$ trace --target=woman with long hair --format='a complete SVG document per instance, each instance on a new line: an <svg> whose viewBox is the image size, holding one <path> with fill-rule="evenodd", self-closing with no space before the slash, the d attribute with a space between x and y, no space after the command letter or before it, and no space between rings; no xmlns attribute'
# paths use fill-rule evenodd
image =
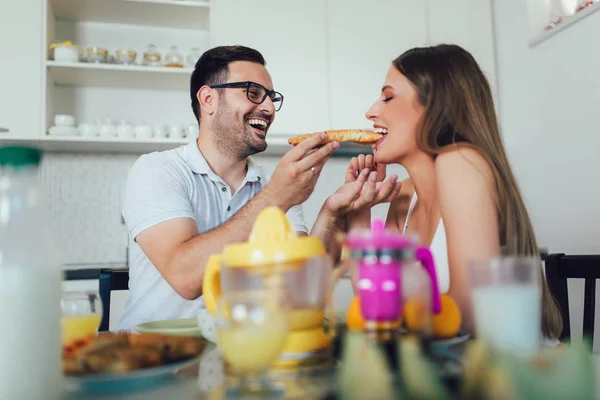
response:
<svg viewBox="0 0 600 400"><path fill-rule="evenodd" d="M402 183L399 196L391 202L386 222L387 228L416 234L423 244L430 247L435 257L441 292L447 292L457 302L463 314L464 329L473 331L474 321L468 282L468 263L473 260L484 260L504 254L539 257L539 251L530 219L504 148L495 111L491 90L486 77L471 54L458 45L443 45L410 49L394 60L387 74L380 96L365 115L384 136L373 148L374 155L352 158L345 181L351 182L358 171L372 167L372 175L382 179L387 164L401 164L410 177ZM545 338L554 339L561 335L562 318L542 274L542 332ZM347 228L367 227L370 221L370 208L348 215Z"/></svg>

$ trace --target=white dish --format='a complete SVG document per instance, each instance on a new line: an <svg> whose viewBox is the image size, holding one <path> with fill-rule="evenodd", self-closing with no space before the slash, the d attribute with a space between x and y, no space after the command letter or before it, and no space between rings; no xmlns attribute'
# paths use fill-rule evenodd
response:
<svg viewBox="0 0 600 400"><path fill-rule="evenodd" d="M78 130L76 127L72 126L54 126L49 128L49 135L54 136L77 136L78 134Z"/></svg>
<svg viewBox="0 0 600 400"><path fill-rule="evenodd" d="M139 324L134 327L134 331L141 333L154 333L166 335L181 336L191 336L200 337L202 336L197 324L196 318L185 318L183 319L174 319L155 321Z"/></svg>

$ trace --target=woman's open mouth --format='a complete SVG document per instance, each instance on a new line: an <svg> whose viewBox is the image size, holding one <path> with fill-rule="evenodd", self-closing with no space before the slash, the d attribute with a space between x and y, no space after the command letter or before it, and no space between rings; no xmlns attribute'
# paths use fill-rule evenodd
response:
<svg viewBox="0 0 600 400"><path fill-rule="evenodd" d="M374 130L374 132L381 134L382 136L375 144L373 148L374 151L376 151L378 146L384 141L388 132L387 128L379 127L375 127Z"/></svg>

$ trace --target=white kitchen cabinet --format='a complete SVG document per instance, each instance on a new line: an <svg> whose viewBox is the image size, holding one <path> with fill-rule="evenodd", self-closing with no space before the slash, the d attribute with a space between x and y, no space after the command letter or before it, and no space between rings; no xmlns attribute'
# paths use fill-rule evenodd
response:
<svg viewBox="0 0 600 400"><path fill-rule="evenodd" d="M37 146L52 151L75 151L144 152L177 147L189 141L184 132L189 124L197 124L189 103L189 78L193 70L193 62L186 57L195 46L201 52L206 50L209 44L209 2L197 0L25 0L8 4L8 0L0 0L7 4L1 7L12 11L0 14L0 51L8 57L0 63L0 87L3 93L0 102L0 127L8 127L11 131L0 136L3 145L11 143ZM105 123L109 121L116 126L122 119L132 126L144 123L155 127L177 124L181 129L181 134L148 138L106 136L50 135L56 113L74 115L76 125L83 123ZM142 65L143 54L150 44L154 44L162 56L162 65L171 46L176 46L186 59L185 68L149 67ZM86 50L91 47L105 48L112 57L118 49L137 51L136 66L87 62ZM82 50L79 62L64 62L53 60L50 44L69 40Z"/></svg>
<svg viewBox="0 0 600 400"><path fill-rule="evenodd" d="M23 137L36 137L40 135L42 105L42 72L40 67L42 62L42 15L43 9L41 0L0 0L0 63L0 128L8 128L9 132L0 134L0 136L9 135Z"/></svg>
<svg viewBox="0 0 600 400"><path fill-rule="evenodd" d="M326 4L323 0L284 1L279 0L216 0L211 3L211 42L214 46L239 44L254 48L263 54L275 88L284 95L283 108L278 112L267 139L269 143L273 141L301 133L306 133L330 128L330 95L328 81L328 44L326 39L327 23L325 18Z"/></svg>
<svg viewBox="0 0 600 400"><path fill-rule="evenodd" d="M492 9L491 0L429 0L428 13L429 39L431 44L446 43L452 43L460 45L471 53L487 76L494 94L497 100L497 81L496 75Z"/></svg>
<svg viewBox="0 0 600 400"><path fill-rule="evenodd" d="M426 14L426 3L422 0L375 0L368 2L353 0L327 0L328 46L328 59L330 71L330 81L332 124L336 129L353 128L372 128L372 124L365 117L365 113L378 97L388 69L394 59L409 48L422 45L426 42L427 35Z"/></svg>

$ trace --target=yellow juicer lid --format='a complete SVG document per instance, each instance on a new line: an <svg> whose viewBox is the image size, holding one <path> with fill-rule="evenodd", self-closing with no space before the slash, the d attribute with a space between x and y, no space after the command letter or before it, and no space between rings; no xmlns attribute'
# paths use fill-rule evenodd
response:
<svg viewBox="0 0 600 400"><path fill-rule="evenodd" d="M280 208L271 205L260 212L255 221L248 242L232 244L225 247L222 256L226 265L230 267L246 267L263 266L298 261L302 261L325 254L325 247L320 239L312 236L298 237L285 214Z"/></svg>

